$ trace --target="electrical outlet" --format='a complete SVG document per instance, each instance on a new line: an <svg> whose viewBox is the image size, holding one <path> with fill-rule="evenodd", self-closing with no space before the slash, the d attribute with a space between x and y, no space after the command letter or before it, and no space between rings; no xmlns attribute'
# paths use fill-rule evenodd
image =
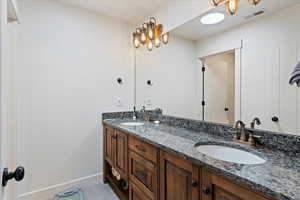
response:
<svg viewBox="0 0 300 200"><path fill-rule="evenodd" d="M119 107L122 107L123 105L122 100L123 99L119 98L117 100L117 105L115 106Z"/></svg>
<svg viewBox="0 0 300 200"><path fill-rule="evenodd" d="M151 98L147 98L145 101L145 105L148 107L151 107L152 106L152 102Z"/></svg>

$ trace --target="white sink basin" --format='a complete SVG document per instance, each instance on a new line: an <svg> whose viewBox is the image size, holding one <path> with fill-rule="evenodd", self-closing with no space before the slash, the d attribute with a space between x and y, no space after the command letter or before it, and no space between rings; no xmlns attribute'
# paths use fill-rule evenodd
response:
<svg viewBox="0 0 300 200"><path fill-rule="evenodd" d="M254 154L241 150L224 146L216 145L201 145L195 148L201 153L216 159L229 162L241 164L250 164L248 165L255 164L262 164L266 162L265 160Z"/></svg>
<svg viewBox="0 0 300 200"><path fill-rule="evenodd" d="M145 124L141 122L124 122L126 123L121 123L121 125L130 126L142 126Z"/></svg>

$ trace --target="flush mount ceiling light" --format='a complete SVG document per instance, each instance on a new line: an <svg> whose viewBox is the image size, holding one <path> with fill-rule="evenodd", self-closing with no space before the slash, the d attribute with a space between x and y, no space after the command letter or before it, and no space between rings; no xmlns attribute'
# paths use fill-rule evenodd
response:
<svg viewBox="0 0 300 200"><path fill-rule="evenodd" d="M201 18L201 23L206 25L210 25L215 24L222 22L225 18L225 15L222 13L210 13L206 15Z"/></svg>
<svg viewBox="0 0 300 200"><path fill-rule="evenodd" d="M133 44L135 48L139 48L142 45L146 45L147 49L152 52L153 47L160 47L162 43L167 44L169 40L169 33L163 33L163 28L162 24L158 24L156 19L153 17L151 17L149 22L147 23L143 23L142 27L137 28L135 32L133 34Z"/></svg>
<svg viewBox="0 0 300 200"><path fill-rule="evenodd" d="M233 15L237 12L239 3L240 0L210 0L210 2L214 7L215 5L215 7L220 5L221 4L225 4L226 8L226 10L229 14ZM247 0L249 4L256 6L257 5L262 1L260 0Z"/></svg>

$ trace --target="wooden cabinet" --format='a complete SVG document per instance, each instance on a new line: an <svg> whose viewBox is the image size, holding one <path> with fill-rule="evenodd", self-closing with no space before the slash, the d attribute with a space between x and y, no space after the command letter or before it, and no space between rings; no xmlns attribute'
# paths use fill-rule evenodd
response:
<svg viewBox="0 0 300 200"><path fill-rule="evenodd" d="M104 143L104 183L108 182L121 200L212 200L271 200L263 195L215 174L207 170L193 164L192 162L163 150L160 150L154 146L129 135L117 129L112 128L108 126L104 126L104 133L103 137ZM122 181L116 181L111 172L112 167L116 169L121 176ZM128 185L124 189L124 183Z"/></svg>
<svg viewBox="0 0 300 200"><path fill-rule="evenodd" d="M160 155L160 194L161 192L160 200L199 200L199 169L190 162L178 158L161 150Z"/></svg>
<svg viewBox="0 0 300 200"><path fill-rule="evenodd" d="M212 173L207 170L202 170L202 200L268 200L270 199L264 197L261 195L251 191L248 189L244 187L226 179L216 175Z"/></svg>
<svg viewBox="0 0 300 200"><path fill-rule="evenodd" d="M118 130L116 130L115 141L116 139L115 146L115 167L119 173L120 173L122 178L127 179L128 175L128 135Z"/></svg>
<svg viewBox="0 0 300 200"><path fill-rule="evenodd" d="M121 177L126 179L128 176L128 135L118 130L114 130L113 128L105 126L104 129L104 142L105 140L104 148L104 152L105 160L109 163L111 167L113 167L120 173Z"/></svg>
<svg viewBox="0 0 300 200"><path fill-rule="evenodd" d="M106 161L112 166L114 166L115 160L115 130L113 128L106 126L104 126L104 156Z"/></svg>

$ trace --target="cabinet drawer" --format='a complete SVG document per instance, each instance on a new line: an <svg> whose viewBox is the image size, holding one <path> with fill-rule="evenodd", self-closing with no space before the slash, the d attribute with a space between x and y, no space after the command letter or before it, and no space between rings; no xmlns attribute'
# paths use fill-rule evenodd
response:
<svg viewBox="0 0 300 200"><path fill-rule="evenodd" d="M140 188L143 189L144 193L152 199L156 199L157 194L158 180L157 173L157 168L153 163L149 161L132 151L130 151L129 154L129 162L130 160L129 166L130 172L129 170L130 181L136 185Z"/></svg>
<svg viewBox="0 0 300 200"><path fill-rule="evenodd" d="M144 194L143 190L142 190L135 185L134 184L130 184L129 187L129 200L154 200L148 197Z"/></svg>
<svg viewBox="0 0 300 200"><path fill-rule="evenodd" d="M130 137L129 140L129 148L133 151L147 159L155 163L157 163L157 155L158 153L157 148L151 145L141 141L133 137Z"/></svg>

